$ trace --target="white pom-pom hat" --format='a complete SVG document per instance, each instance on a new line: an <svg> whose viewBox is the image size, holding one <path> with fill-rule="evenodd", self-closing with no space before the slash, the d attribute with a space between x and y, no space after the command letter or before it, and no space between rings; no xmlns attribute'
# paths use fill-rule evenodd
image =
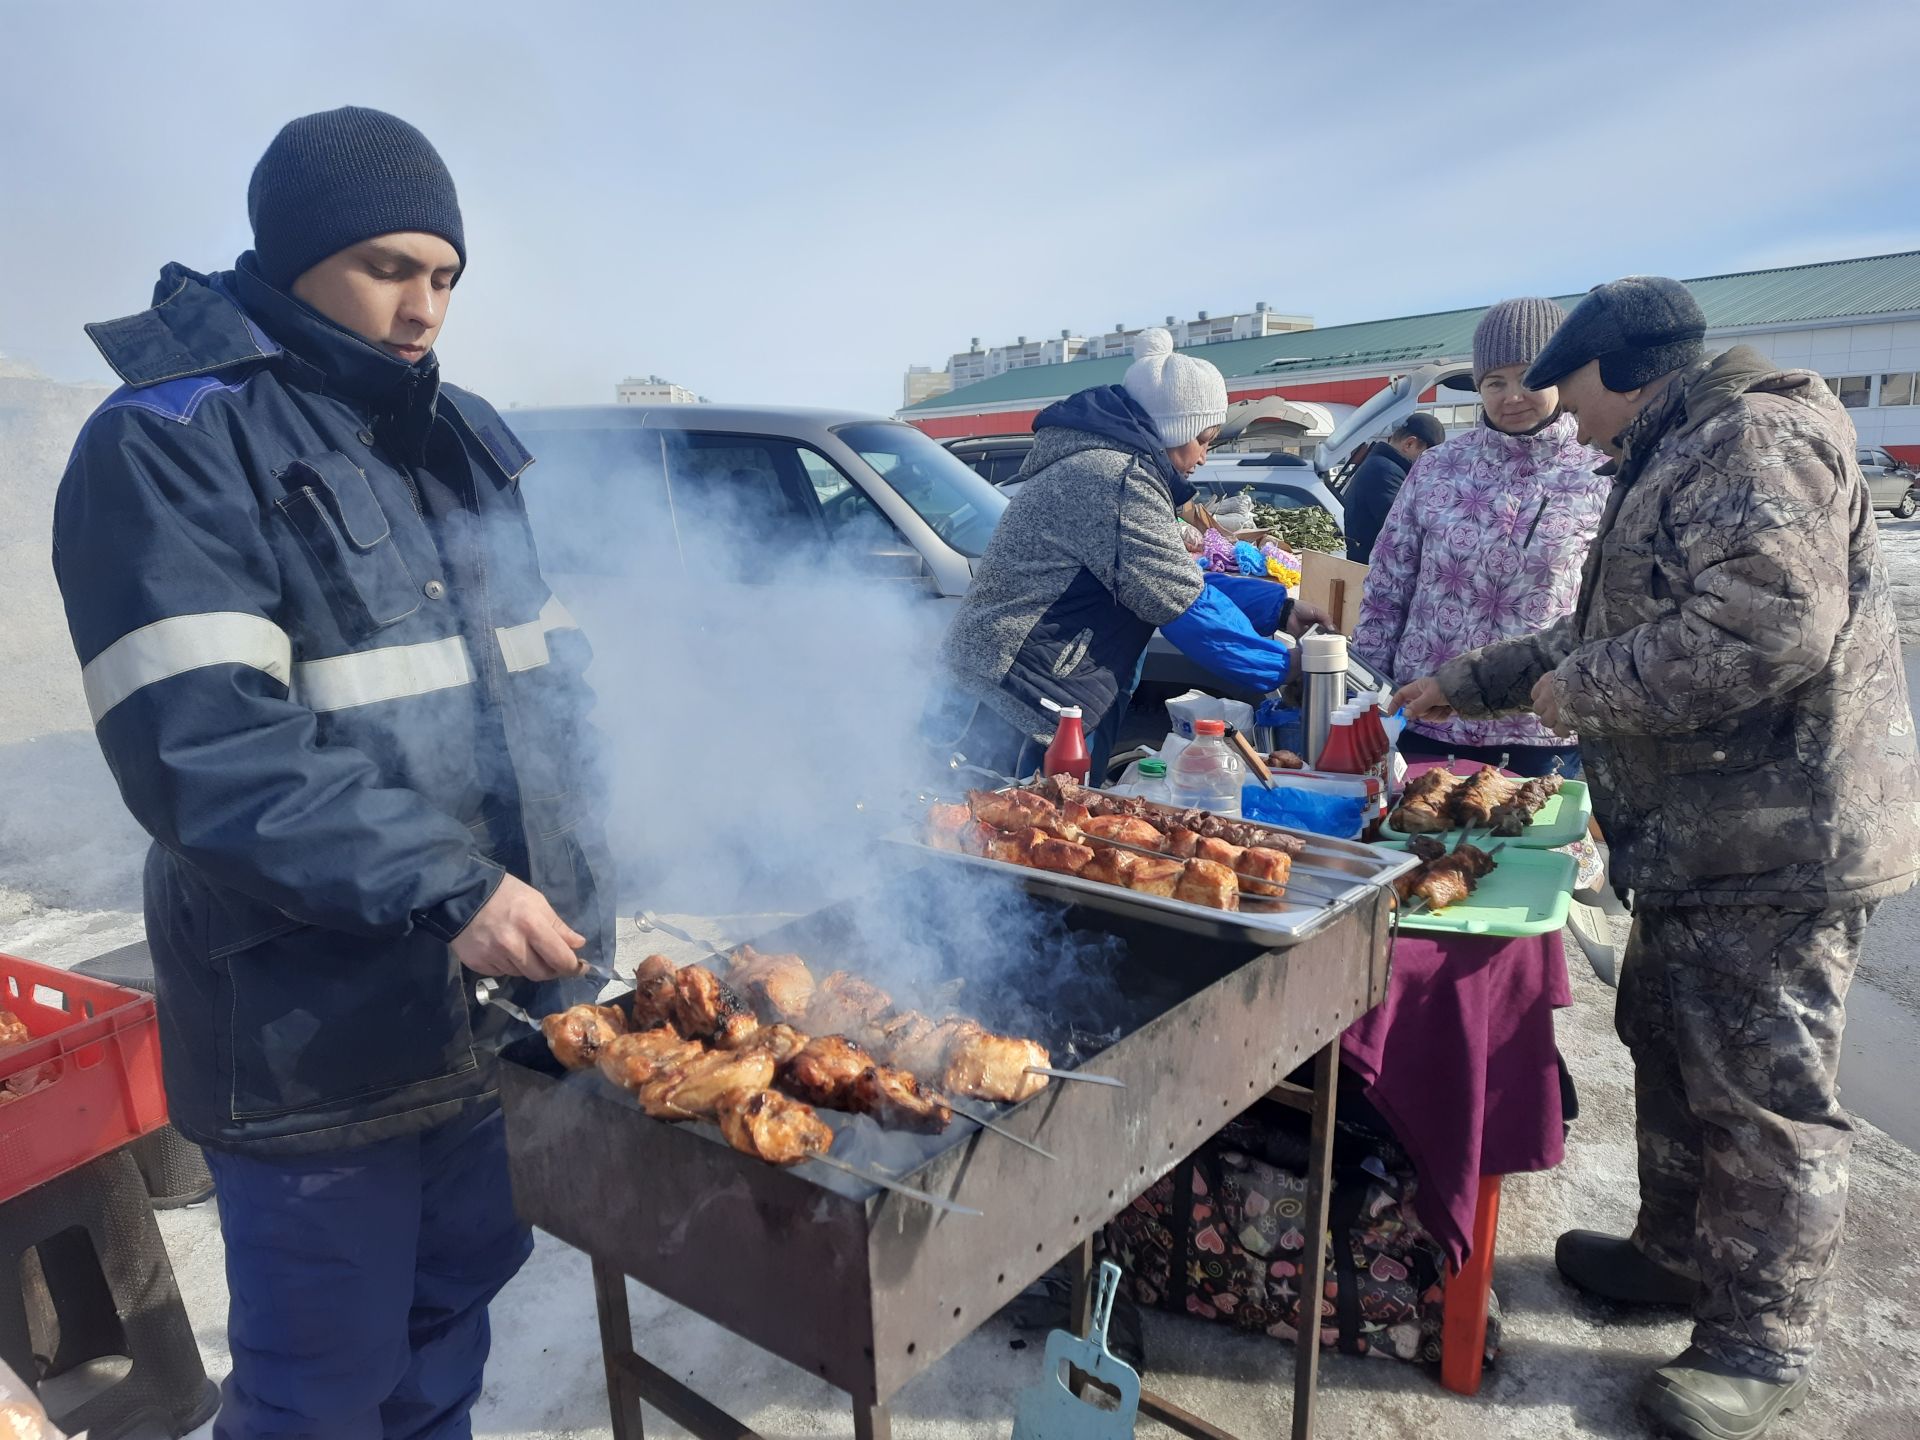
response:
<svg viewBox="0 0 1920 1440"><path fill-rule="evenodd" d="M1141 331L1135 338L1133 352L1136 358L1123 379L1123 388L1146 410L1163 445L1169 450L1189 443L1205 430L1224 423L1228 402L1224 378L1218 368L1208 361L1175 353L1171 333L1160 326Z"/></svg>

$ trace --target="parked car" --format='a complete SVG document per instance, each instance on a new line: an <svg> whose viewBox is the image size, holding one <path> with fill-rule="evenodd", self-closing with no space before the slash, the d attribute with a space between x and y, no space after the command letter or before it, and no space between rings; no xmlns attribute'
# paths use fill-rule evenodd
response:
<svg viewBox="0 0 1920 1440"><path fill-rule="evenodd" d="M920 431L904 423L852 413L791 408L658 405L515 409L509 422L537 457L522 486L546 571L557 576L605 577L633 574L712 572L750 578L775 578L782 566L830 556L859 573L909 586L943 602L958 603L1007 503L1005 497Z"/></svg>
<svg viewBox="0 0 1920 1440"><path fill-rule="evenodd" d="M1017 476L1034 442L1034 435L1027 433L1010 435L965 437L944 442L946 449L994 485L1005 487Z"/></svg>
<svg viewBox="0 0 1920 1440"><path fill-rule="evenodd" d="M1873 510L1890 512L1902 520L1910 518L1920 509L1920 499L1916 498L1915 487L1920 481L1913 468L1895 460L1884 448L1862 447L1857 451L1857 460L1868 487Z"/></svg>

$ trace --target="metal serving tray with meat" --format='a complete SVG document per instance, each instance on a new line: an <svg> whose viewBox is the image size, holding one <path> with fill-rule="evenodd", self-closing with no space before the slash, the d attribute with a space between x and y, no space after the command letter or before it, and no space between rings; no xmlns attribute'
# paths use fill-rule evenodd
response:
<svg viewBox="0 0 1920 1440"><path fill-rule="evenodd" d="M1258 822L1240 822L1265 833L1287 838L1282 848L1295 850L1291 874L1299 879L1293 893L1272 901L1243 893L1240 911L1225 911L1182 900L1148 894L1060 872L1038 869L931 845L917 829L903 829L885 836L888 843L935 861L957 864L1017 880L1032 894L1114 914L1135 917L1208 938L1283 947L1311 935L1418 863L1413 857L1385 851L1369 845ZM1146 802L1146 809L1172 825L1182 813L1177 808Z"/></svg>

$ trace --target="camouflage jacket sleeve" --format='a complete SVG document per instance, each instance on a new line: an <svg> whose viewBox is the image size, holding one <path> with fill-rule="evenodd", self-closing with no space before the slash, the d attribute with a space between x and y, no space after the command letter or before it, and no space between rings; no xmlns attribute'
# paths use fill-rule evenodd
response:
<svg viewBox="0 0 1920 1440"><path fill-rule="evenodd" d="M1468 718L1494 717L1529 711L1532 689L1540 677L1555 670L1573 650L1577 633L1575 617L1566 615L1542 632L1496 643L1468 653L1440 667L1435 677L1458 714Z"/></svg>
<svg viewBox="0 0 1920 1440"><path fill-rule="evenodd" d="M1727 439L1692 461L1694 473L1669 489L1671 511L1650 545L1612 547L1600 557L1600 605L1612 614L1636 604L1650 619L1574 650L1556 669L1567 717L1581 734L1675 735L1689 733L1779 696L1805 683L1826 665L1849 611L1848 557L1851 506L1842 490L1848 468L1829 443L1795 426L1727 426Z"/></svg>

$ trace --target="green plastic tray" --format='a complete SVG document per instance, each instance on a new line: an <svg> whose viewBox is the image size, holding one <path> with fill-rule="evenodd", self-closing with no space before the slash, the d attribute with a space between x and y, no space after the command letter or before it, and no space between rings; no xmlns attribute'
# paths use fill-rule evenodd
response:
<svg viewBox="0 0 1920 1440"><path fill-rule="evenodd" d="M1578 866L1572 856L1548 850L1518 848L1517 842L1511 840L1495 857L1495 869L1480 880L1469 899L1438 912L1426 911L1400 917L1402 930L1516 938L1536 936L1561 929L1566 923ZM1404 853L1407 847L1401 843L1379 842L1378 849Z"/></svg>
<svg viewBox="0 0 1920 1440"><path fill-rule="evenodd" d="M1550 798L1520 835L1509 839L1508 848L1554 849L1568 845L1586 836L1592 811L1588 787L1583 781L1569 780ZM1407 840L1409 835L1383 822L1380 833L1389 840ZM1438 836L1450 846L1460 838L1461 830L1457 828Z"/></svg>

